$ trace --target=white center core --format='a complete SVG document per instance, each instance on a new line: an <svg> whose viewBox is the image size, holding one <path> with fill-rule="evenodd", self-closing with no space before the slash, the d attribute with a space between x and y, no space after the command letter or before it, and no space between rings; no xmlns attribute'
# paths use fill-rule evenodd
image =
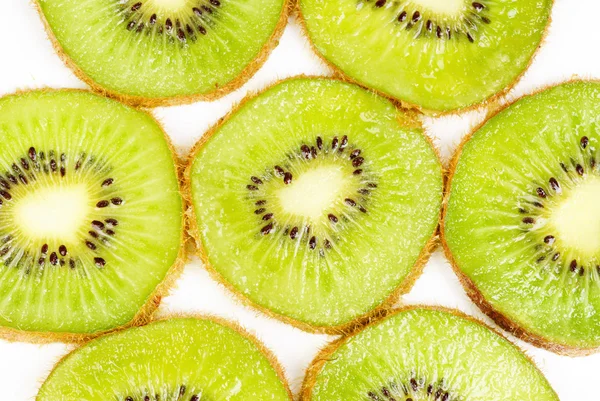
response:
<svg viewBox="0 0 600 401"><path fill-rule="evenodd" d="M600 178L596 177L589 177L570 193L568 198L553 211L550 218L550 222L556 230L556 237L565 245L570 248L577 250L585 255L593 256L600 253Z"/></svg>
<svg viewBox="0 0 600 401"><path fill-rule="evenodd" d="M82 185L62 187L57 188L53 187L40 188L28 194L15 205L14 215L15 223L27 234L33 238L60 238L66 241L75 241L77 232L84 222L89 210L89 196L86 186Z"/></svg>
<svg viewBox="0 0 600 401"><path fill-rule="evenodd" d="M149 0L149 2L153 8L158 9L169 11L177 11L183 8L187 5L188 1L186 0Z"/></svg>
<svg viewBox="0 0 600 401"><path fill-rule="evenodd" d="M291 184L281 189L277 194L282 208L286 212L292 215L305 217L316 220L321 217L326 210L330 208L339 197L346 183L346 176L341 167L335 166L322 166L312 170L308 170L293 180Z"/></svg>
<svg viewBox="0 0 600 401"><path fill-rule="evenodd" d="M442 14L452 16L460 15L463 11L465 6L465 0L412 0L412 2L415 6L416 9L426 9L434 13L438 14Z"/></svg>

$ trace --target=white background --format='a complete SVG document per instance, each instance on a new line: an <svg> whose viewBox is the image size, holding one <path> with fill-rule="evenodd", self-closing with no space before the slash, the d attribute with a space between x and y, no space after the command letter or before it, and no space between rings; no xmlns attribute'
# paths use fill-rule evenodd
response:
<svg viewBox="0 0 600 401"><path fill-rule="evenodd" d="M210 313L237 320L264 341L275 353L286 369L288 378L296 394L302 381L303 372L319 348L329 340L327 336L307 334L241 306L219 285L209 278L197 260L188 265L177 286L161 306L160 313L187 311ZM543 86L573 77L600 78L600 3L596 0L556 0L551 27L545 44L526 76L510 95L517 96ZM63 64L55 54L34 9L27 0L0 0L0 96L16 90L49 87L86 88ZM277 79L298 74L329 74L328 70L312 54L293 17L278 46L264 66L249 83L234 93L216 102L156 109L155 114L163 123L181 153L185 154L197 139L247 93L261 88ZM43 346L0 341L0 401L24 401L33 399L39 386L56 361L70 349L61 343ZM600 355L578 358L562 357L518 342L536 362L557 391L562 401L599 400ZM481 317L479 311L468 300L444 257L438 250L427 265L425 272L404 302L435 304L458 308L467 313ZM479 121L484 113L472 112L467 115L426 120L428 133L435 140L446 161L472 125Z"/></svg>

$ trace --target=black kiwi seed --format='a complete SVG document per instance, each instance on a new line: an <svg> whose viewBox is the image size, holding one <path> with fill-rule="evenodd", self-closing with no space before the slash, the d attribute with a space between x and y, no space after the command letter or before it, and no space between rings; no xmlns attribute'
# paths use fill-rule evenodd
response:
<svg viewBox="0 0 600 401"><path fill-rule="evenodd" d="M589 143L589 138L585 136L581 138L580 142L583 149L586 149Z"/></svg>
<svg viewBox="0 0 600 401"><path fill-rule="evenodd" d="M99 221L95 220L91 222L93 228L100 230L104 229L105 226L104 223L103 223Z"/></svg>
<svg viewBox="0 0 600 401"><path fill-rule="evenodd" d="M68 251L65 245L61 245L59 248L59 252L62 257L63 255L63 257L67 255Z"/></svg>
<svg viewBox="0 0 600 401"><path fill-rule="evenodd" d="M268 235L269 234L273 231L274 227L273 223L271 223L266 226L265 226L261 229L261 233L264 235Z"/></svg>
<svg viewBox="0 0 600 401"><path fill-rule="evenodd" d="M405 11L404 11L400 13L398 17L398 21L400 22L404 22L406 20L407 16L407 12Z"/></svg>
<svg viewBox="0 0 600 401"><path fill-rule="evenodd" d="M103 187L107 187L113 184L114 183L114 179L110 178L107 178L107 179L103 181L102 186Z"/></svg>
<svg viewBox="0 0 600 401"><path fill-rule="evenodd" d="M548 244L552 245L554 243L555 239L555 237L551 235L549 235L545 237L544 240L545 243Z"/></svg>
<svg viewBox="0 0 600 401"><path fill-rule="evenodd" d="M419 11L415 11L412 17L412 22L415 23L419 21L421 19L421 15Z"/></svg>
<svg viewBox="0 0 600 401"><path fill-rule="evenodd" d="M321 137L317 137L316 140L317 148L320 150L322 150L323 142Z"/></svg>
<svg viewBox="0 0 600 401"><path fill-rule="evenodd" d="M377 0L375 4L376 7L382 7L386 4L387 0Z"/></svg>
<svg viewBox="0 0 600 401"><path fill-rule="evenodd" d="M535 220L531 217L526 217L522 219L523 223L528 224L534 224L535 222Z"/></svg>
<svg viewBox="0 0 600 401"><path fill-rule="evenodd" d="M546 192L543 188L539 187L536 190L538 196L542 198L546 198L547 197L547 193Z"/></svg>
<svg viewBox="0 0 600 401"><path fill-rule="evenodd" d="M328 218L332 223L336 223L338 222L338 218L333 214L328 214Z"/></svg>
<svg viewBox="0 0 600 401"><path fill-rule="evenodd" d="M482 11L484 9L484 5L478 2L474 2L472 3L473 9L474 7L476 11Z"/></svg>
<svg viewBox="0 0 600 401"><path fill-rule="evenodd" d="M114 205L118 205L117 206L122 204L123 202L122 198L116 197L115 197L111 199L111 203Z"/></svg>
<svg viewBox="0 0 600 401"><path fill-rule="evenodd" d="M105 200L101 200L103 201L100 201L95 205L99 208L105 208L109 206L109 202Z"/></svg>
<svg viewBox="0 0 600 401"><path fill-rule="evenodd" d="M560 188L560 186L558 182L555 178L550 178L549 182L551 187L554 191L558 191Z"/></svg>
<svg viewBox="0 0 600 401"><path fill-rule="evenodd" d="M95 256L94 261L97 267L101 267L99 268L105 267L106 263L106 262L103 258L97 257L96 258Z"/></svg>
<svg viewBox="0 0 600 401"><path fill-rule="evenodd" d="M251 191L258 191L259 188L257 186L253 185L247 185L246 188Z"/></svg>
<svg viewBox="0 0 600 401"><path fill-rule="evenodd" d="M116 219L108 218L110 219L105 219L105 221L106 223L111 225L112 226L118 226L118 221Z"/></svg>
<svg viewBox="0 0 600 401"><path fill-rule="evenodd" d="M576 260L572 260L570 264L570 269L573 273L574 272L577 270L577 262Z"/></svg>
<svg viewBox="0 0 600 401"><path fill-rule="evenodd" d="M579 164L577 164L576 169L577 173L581 176L585 175L584 174L584 170L583 167Z"/></svg>
<svg viewBox="0 0 600 401"><path fill-rule="evenodd" d="M287 186L288 185L292 182L292 178L293 178L291 173L289 172L285 172L284 177L284 182Z"/></svg>
<svg viewBox="0 0 600 401"><path fill-rule="evenodd" d="M364 162L364 158L362 157L357 157L352 160L352 164L354 167L358 167L362 165Z"/></svg>
<svg viewBox="0 0 600 401"><path fill-rule="evenodd" d="M296 238L299 230L298 227L293 227L289 235L292 240Z"/></svg>
<svg viewBox="0 0 600 401"><path fill-rule="evenodd" d="M97 248L97 246L93 243L89 241L86 241L86 246L91 250L96 250Z"/></svg>
<svg viewBox="0 0 600 401"><path fill-rule="evenodd" d="M315 249L316 247L316 237L314 236L312 236L309 242L309 245L310 249Z"/></svg>

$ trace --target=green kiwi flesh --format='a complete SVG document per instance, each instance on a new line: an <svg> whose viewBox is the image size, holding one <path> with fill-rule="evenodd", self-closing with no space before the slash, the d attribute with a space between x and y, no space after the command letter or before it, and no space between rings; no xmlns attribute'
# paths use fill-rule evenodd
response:
<svg viewBox="0 0 600 401"><path fill-rule="evenodd" d="M374 401L499 401L514 400L559 401L557 396L547 381L526 355L510 342L478 322L461 316L454 312L422 308L418 307L400 311L391 316L369 326L361 332L333 343L317 357L309 369L301 397L301 401L326 401L349 400Z"/></svg>
<svg viewBox="0 0 600 401"><path fill-rule="evenodd" d="M188 318L180 318L156 322L144 327L130 329L92 341L69 355L58 364L42 386L37 397L36 401L63 401L67 400L90 401L104 400L119 401L219 401L266 400L279 401L290 400L289 392L278 367L273 366L271 356L262 352L262 348L255 341L231 326L204 319Z"/></svg>
<svg viewBox="0 0 600 401"><path fill-rule="evenodd" d="M0 327L45 335L66 333L87 334L109 330L129 323L152 297L154 291L178 258L182 233L182 204L172 152L161 128L150 115L84 91L34 91L0 98L0 245Z"/></svg>
<svg viewBox="0 0 600 401"><path fill-rule="evenodd" d="M309 38L318 52L332 65L353 80L407 103L429 111L447 112L476 105L511 86L528 66L543 37L550 15L553 0L513 0L509 1L489 0L416 0L394 1L390 0L299 0L300 8Z"/></svg>
<svg viewBox="0 0 600 401"><path fill-rule="evenodd" d="M426 246L436 232L442 194L442 169L436 154L419 127L389 101L357 86L330 79L296 78L279 84L248 100L208 134L195 149L187 172L197 228L195 234L201 245L208 264L238 293L242 294L253 303L301 326L328 330L349 324L378 307L401 288L407 290L416 276L414 266L423 260Z"/></svg>
<svg viewBox="0 0 600 401"><path fill-rule="evenodd" d="M493 316L503 325L527 333L523 338L546 346L577 349L598 348L600 344L600 171L598 164L600 157L600 83L576 82L558 86L518 101L488 120L463 146L452 178L444 225L445 241L459 272L465 276L465 284L494 312Z"/></svg>
<svg viewBox="0 0 600 401"><path fill-rule="evenodd" d="M40 10L62 51L93 84L114 93L146 99L168 99L209 95L248 74L248 66L263 55L263 51L281 25L287 5L285 0L89 0L82 1L66 0L37 0Z"/></svg>

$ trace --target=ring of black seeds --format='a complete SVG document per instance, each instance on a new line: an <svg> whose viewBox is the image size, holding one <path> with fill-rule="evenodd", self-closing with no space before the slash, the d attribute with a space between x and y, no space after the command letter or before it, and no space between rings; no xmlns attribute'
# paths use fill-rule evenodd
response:
<svg viewBox="0 0 600 401"><path fill-rule="evenodd" d="M92 156L82 153L74 161L70 161L65 153L54 150L41 150L31 146L26 154L19 157L11 165L10 169L0 174L0 210L10 206L15 200L11 193L19 189L27 189L32 186L43 176L53 176L57 179L66 179L71 174L77 174L84 171L106 172L111 169L103 166ZM48 243L44 243L36 250L22 249L15 236L8 232L4 232L0 228L0 259L5 266L22 269L25 274L30 274L34 267L38 269L67 267L74 269L81 264L80 255L72 254L65 244L59 244L52 250ZM123 198L115 195L115 178L106 176L101 182L100 189L107 194L107 199L96 200L96 206L100 209L107 209L105 223L95 220L90 222L89 238L83 239L83 243L89 250L94 252L92 259L96 267L103 268L108 264L102 254L105 248L110 245L110 238L116 235L117 219L110 217L110 209L124 204Z"/></svg>

